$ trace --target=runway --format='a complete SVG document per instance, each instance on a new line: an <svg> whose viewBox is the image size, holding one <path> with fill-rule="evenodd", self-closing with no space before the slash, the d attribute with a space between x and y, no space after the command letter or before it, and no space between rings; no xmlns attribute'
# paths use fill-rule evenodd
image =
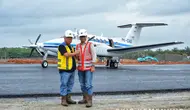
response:
<svg viewBox="0 0 190 110"><path fill-rule="evenodd" d="M93 86L94 84L94 92L101 92L122 91L130 91L149 90L153 90L176 89L186 89L190 88L190 65L140 65L142 66L136 65L128 65L124 66L120 66L118 69L110 69L103 66L97 66L94 75ZM16 95L23 94L46 94L50 93L54 94L59 93L60 79L58 71L55 65L49 65L49 67L45 69L41 68L41 65L37 64L0 64L0 95L8 95L12 94ZM73 93L79 93L81 92L79 84L77 70L75 76L75 84L73 89Z"/></svg>

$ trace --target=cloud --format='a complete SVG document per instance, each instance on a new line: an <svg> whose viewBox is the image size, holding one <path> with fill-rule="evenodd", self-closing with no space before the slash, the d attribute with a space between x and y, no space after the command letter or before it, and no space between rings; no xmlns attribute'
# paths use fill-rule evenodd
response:
<svg viewBox="0 0 190 110"><path fill-rule="evenodd" d="M126 4L127 9L132 12L138 12L143 15L156 16L166 16L180 14L189 13L190 11L189 0L182 0L184 1L178 0L169 0L171 1L165 0L156 0L158 1L150 0L143 0L143 2L139 0L133 0L135 1L130 1L130 2Z"/></svg>
<svg viewBox="0 0 190 110"><path fill-rule="evenodd" d="M161 22L166 23L169 25L165 27L159 27L143 28L142 33L141 31L141 36L139 44L147 44L162 42L173 41L177 40L182 41L184 41L186 45L190 44L190 42L184 39L189 39L190 35L190 21L189 16L190 18L190 11L186 9L189 8L190 10L190 7L187 7L188 1L183 0L182 4L181 1L177 0L170 1L171 3L161 0L162 1L145 0L142 2L138 1L140 0L135 0L127 3L124 7L120 7L116 10L108 13L106 13L106 19L111 22L114 22L115 24L116 25L129 23L144 22ZM179 6L180 7L182 11L177 11ZM120 31L122 33L126 32L124 29ZM164 4L168 5L164 7Z"/></svg>
<svg viewBox="0 0 190 110"><path fill-rule="evenodd" d="M0 13L1 17L0 18L0 24L1 30L8 29L2 32L5 33L14 32L20 32L24 30L23 32L32 33L37 30L42 30L44 29L41 29L46 27L46 31L49 32L56 32L62 28L58 28L57 30L52 30L47 28L55 28L60 27L59 25L62 24L62 26L65 26L65 20L67 24L68 23L67 19L71 19L74 17L86 16L91 15L95 15L101 13L108 12L117 8L118 7L113 7L126 2L124 0L109 2L98 0L94 0L90 1L86 0L75 0L68 2L70 1L64 0L41 0L37 1L37 0L27 2L23 0L13 0L15 1L2 0L1 2ZM83 19L89 19L84 17ZM52 26L50 27L50 23ZM57 25L57 27L53 26ZM45 22L48 21L50 22Z"/></svg>
<svg viewBox="0 0 190 110"><path fill-rule="evenodd" d="M35 40L38 34L41 33L42 35L41 41L49 40L63 35L64 31L68 29L81 28L87 29L90 33L99 35L102 33L106 36L110 37L114 36L119 37L125 37L129 29L119 29L115 26L123 24L138 22L162 22L170 24L166 27L161 27L143 28L140 39L139 44L149 44L154 43L171 41L176 40L185 41L190 44L190 41L184 39L190 38L190 19L189 21L190 14L188 4L188 0L183 0L183 2L179 0L175 0L169 1L162 0L158 1L152 0L134 0L103 1L99 0L75 0L71 1L63 0L36 0L30 1L18 0L14 0L10 2L9 0L0 0L0 37L6 41L10 40L10 42L6 42L0 41L0 46L19 46L23 44L27 44L27 39Z"/></svg>
<svg viewBox="0 0 190 110"><path fill-rule="evenodd" d="M13 16L16 17L28 17L32 18L53 17L65 17L78 16L82 16L88 14L92 14L105 12L116 9L113 7L118 5L116 4L120 4L125 3L125 0L116 1L110 2L99 0L90 0L92 1L84 0L75 0L71 1L63 0L41 0L37 1L37 0L27 2L23 0L15 0L12 2L6 1L4 0L3 4L4 4L2 9L1 10L1 14L5 17Z"/></svg>

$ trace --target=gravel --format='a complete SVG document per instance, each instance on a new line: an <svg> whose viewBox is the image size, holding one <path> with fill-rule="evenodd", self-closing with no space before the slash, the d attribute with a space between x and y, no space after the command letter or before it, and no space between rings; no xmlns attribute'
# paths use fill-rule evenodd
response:
<svg viewBox="0 0 190 110"><path fill-rule="evenodd" d="M190 92L181 92L177 93L166 93L146 94L126 95L102 95L94 96L93 99L93 107L90 108L90 110L190 110ZM66 107L60 105L60 97L48 97L44 98L41 97L37 98L18 98L0 99L0 110L89 110L89 108L85 108L85 105L70 105ZM73 96L73 99L77 101L81 99L83 97L79 96Z"/></svg>

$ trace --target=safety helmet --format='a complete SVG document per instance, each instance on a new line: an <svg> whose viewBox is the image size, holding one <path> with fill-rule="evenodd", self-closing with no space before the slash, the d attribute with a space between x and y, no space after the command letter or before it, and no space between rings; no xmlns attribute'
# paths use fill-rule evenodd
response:
<svg viewBox="0 0 190 110"><path fill-rule="evenodd" d="M79 37L82 36L87 36L88 34L87 35L87 30L83 29L81 29L78 31L78 35Z"/></svg>
<svg viewBox="0 0 190 110"><path fill-rule="evenodd" d="M65 31L64 37L72 37L73 39L74 35L73 37L73 32L70 30L66 30L68 31Z"/></svg>

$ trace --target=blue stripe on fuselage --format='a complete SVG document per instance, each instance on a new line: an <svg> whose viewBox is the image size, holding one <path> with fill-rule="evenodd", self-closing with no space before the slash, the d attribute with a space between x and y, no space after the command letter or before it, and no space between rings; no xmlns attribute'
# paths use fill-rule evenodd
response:
<svg viewBox="0 0 190 110"><path fill-rule="evenodd" d="M50 48L58 48L58 46L45 46L43 47Z"/></svg>
<svg viewBox="0 0 190 110"><path fill-rule="evenodd" d="M55 48L56 48L62 43L44 43L44 47ZM114 42L114 46L117 47L128 47L133 46L129 44L117 43L119 42ZM76 44L72 44L70 45L76 47ZM107 41L105 44L109 45L109 43ZM98 41L93 41L96 42ZM99 41L99 43L100 43L100 42Z"/></svg>
<svg viewBox="0 0 190 110"><path fill-rule="evenodd" d="M44 45L60 45L62 43L44 43Z"/></svg>
<svg viewBox="0 0 190 110"><path fill-rule="evenodd" d="M61 44L63 43L44 43L44 47L57 47ZM75 47L76 45L77 44L72 44L70 45Z"/></svg>

